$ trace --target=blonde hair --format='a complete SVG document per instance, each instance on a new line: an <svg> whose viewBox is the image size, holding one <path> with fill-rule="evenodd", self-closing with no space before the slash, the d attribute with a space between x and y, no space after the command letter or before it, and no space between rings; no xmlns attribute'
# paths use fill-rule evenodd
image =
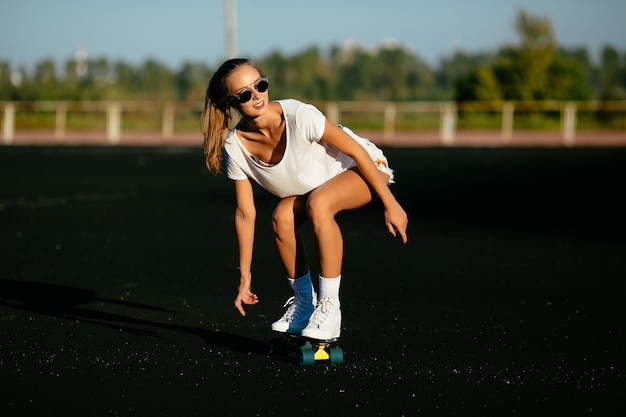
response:
<svg viewBox="0 0 626 417"><path fill-rule="evenodd" d="M214 74L208 84L205 97L205 102L202 117L202 131L204 138L204 152L206 160L206 165L209 170L217 174L223 172L222 163L222 154L225 141L233 115L233 110L238 110L233 107L227 84L228 78L233 71L242 65L250 65L262 73L255 64L248 59L238 58L225 61Z"/></svg>

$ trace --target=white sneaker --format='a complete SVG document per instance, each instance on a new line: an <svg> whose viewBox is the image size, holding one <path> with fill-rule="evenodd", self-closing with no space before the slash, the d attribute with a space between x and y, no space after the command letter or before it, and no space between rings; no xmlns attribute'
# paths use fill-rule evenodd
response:
<svg viewBox="0 0 626 417"><path fill-rule="evenodd" d="M272 330L277 332L298 334L306 327L315 308L316 298L314 293L312 298L299 296L297 295L290 297L284 305L287 309L281 318L271 325Z"/></svg>
<svg viewBox="0 0 626 417"><path fill-rule="evenodd" d="M341 321L342 317L340 307L338 302L334 302L328 297L326 297L320 301L312 314L308 324L302 331L301 335L312 339L327 340L338 338L340 336L341 328Z"/></svg>

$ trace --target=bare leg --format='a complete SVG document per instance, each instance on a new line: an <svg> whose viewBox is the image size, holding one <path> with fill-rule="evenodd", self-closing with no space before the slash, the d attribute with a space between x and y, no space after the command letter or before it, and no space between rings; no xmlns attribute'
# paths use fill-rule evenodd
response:
<svg viewBox="0 0 626 417"><path fill-rule="evenodd" d="M308 269L308 264L306 250L301 238L297 230L302 223L307 220L305 206L307 196L285 197L278 203L274 211L272 219L272 223L276 247L288 277L294 279L307 273Z"/></svg>
<svg viewBox="0 0 626 417"><path fill-rule="evenodd" d="M332 278L341 275L343 256L343 241L341 231L335 219L336 214L340 211L359 208L372 200L372 194L367 184L356 170L349 170L339 175L313 191L307 201L307 213L312 225L318 248L320 265L320 274L324 277Z"/></svg>

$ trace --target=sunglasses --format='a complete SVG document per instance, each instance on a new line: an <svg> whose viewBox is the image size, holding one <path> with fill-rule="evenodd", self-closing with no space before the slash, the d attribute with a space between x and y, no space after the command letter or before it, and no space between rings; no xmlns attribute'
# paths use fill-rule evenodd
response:
<svg viewBox="0 0 626 417"><path fill-rule="evenodd" d="M238 101L239 104L244 104L251 100L253 95L252 91L247 87L240 92L231 96ZM254 83L253 87L257 92L262 93L268 90L269 82L267 77L261 77Z"/></svg>

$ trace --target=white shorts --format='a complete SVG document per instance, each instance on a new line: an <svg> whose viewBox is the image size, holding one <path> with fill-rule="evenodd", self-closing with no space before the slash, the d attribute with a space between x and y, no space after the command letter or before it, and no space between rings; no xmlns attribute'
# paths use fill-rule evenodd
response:
<svg viewBox="0 0 626 417"><path fill-rule="evenodd" d="M388 184L394 183L394 172L389 166L388 161L384 154L382 150L369 140L361 137L356 134L351 130L344 126L340 125L338 126L352 137L362 146L366 149L373 161L377 169L382 172L389 176Z"/></svg>

